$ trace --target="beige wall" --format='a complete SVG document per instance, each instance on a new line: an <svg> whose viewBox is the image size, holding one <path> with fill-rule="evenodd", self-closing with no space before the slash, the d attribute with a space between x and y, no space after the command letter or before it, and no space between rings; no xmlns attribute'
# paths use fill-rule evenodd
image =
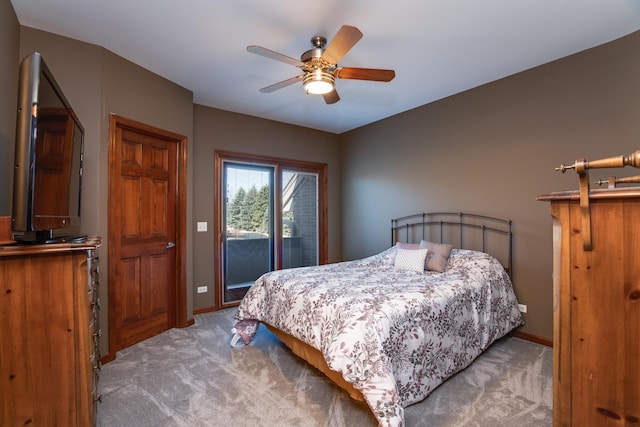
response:
<svg viewBox="0 0 640 427"><path fill-rule="evenodd" d="M0 84L5 84L11 96L10 103L6 98L0 101L0 107L10 113L8 122L0 121L0 149L11 149L10 153L3 157L2 171L10 171L15 127L15 102L17 94L17 72L20 59L33 51L40 51L85 128L85 163L83 182L82 224L84 232L103 235L100 294L103 305L101 324L104 334L108 335L108 256L107 227L109 127L108 116L112 113L187 136L188 140L188 222L187 274L188 314L195 308L209 307L214 304L212 279L213 242L210 233L193 233L194 220L213 222L213 149L221 149L327 163L329 168L329 256L332 261L340 260L340 170L338 136L304 128L193 105L191 92L148 71L100 47L19 25L8 0L0 0L12 15L0 29L0 40L11 40L12 55L0 68ZM9 216L10 180L2 178L0 208L5 205ZM194 301L193 283L208 284L211 291ZM107 339L101 341L101 354L108 354ZM197 112L198 120L194 126L194 116Z"/></svg>
<svg viewBox="0 0 640 427"><path fill-rule="evenodd" d="M414 212L441 211L464 211L509 218L514 221L514 283L519 300L528 306L527 322L521 331L547 338L552 338L552 271L551 222L548 203L536 202L535 197L547 192L578 188L576 172L558 173L553 168L579 158L594 159L632 152L639 148L640 122L640 32L624 38L372 124L342 135L342 255L347 260L374 253L388 247L390 219ZM636 175L637 169L591 171L591 181L611 175Z"/></svg>
<svg viewBox="0 0 640 427"><path fill-rule="evenodd" d="M327 163L328 167L328 235L329 260L332 262L341 260L340 247L341 243L340 224L340 150L337 135L197 105L194 108L194 137L197 142L194 151L194 221L208 221L208 233L194 233L194 288L198 286L209 286L209 294L195 294L194 308L212 307L215 303L213 285L214 272L213 259L214 239L213 235L214 187L214 153L215 149L251 154Z"/></svg>
<svg viewBox="0 0 640 427"><path fill-rule="evenodd" d="M8 0L0 0L0 65L0 122L0 159L4 159L0 163L0 216L11 216L11 201L13 174L13 169L11 165L13 157L17 106L17 90L19 55L19 38L20 28L13 8Z"/></svg>
<svg viewBox="0 0 640 427"><path fill-rule="evenodd" d="M188 140L188 186L191 179L193 108L191 92L136 65L100 47L27 27L20 27L20 59L34 51L39 51L73 107L85 129L85 149L82 196L82 228L84 233L97 234L103 237L103 245L100 250L101 260L101 279L100 296L103 308L100 317L104 337L108 336L108 204L109 114L115 114L186 136ZM191 284L193 273L189 262L187 268L188 313L191 314L193 305ZM187 228L191 228L191 193L187 194ZM108 352L108 340L104 338L101 342L101 353L105 356ZM191 257L191 234L187 234L187 258Z"/></svg>
<svg viewBox="0 0 640 427"><path fill-rule="evenodd" d="M100 159L108 159L109 137L109 115L113 114L130 119L187 137L187 179L186 245L187 316L191 317L193 306L192 290L193 274L191 259L192 255L192 200L191 187L193 163L193 125L192 92L150 72L110 52L103 50L102 75L103 109L99 115L101 122L101 140ZM99 191L106 196L98 199L99 209L103 213L100 218L100 229L105 230L102 234L106 237L107 223L108 166L105 162L99 173ZM105 255L108 247L108 241L104 250Z"/></svg>
<svg viewBox="0 0 640 427"><path fill-rule="evenodd" d="M578 188L575 173L561 174L552 170L561 163L583 157L590 159L631 152L638 148L640 97L640 33L398 115L339 136L192 104L190 92L98 47L18 25L9 0L0 0L0 155L0 215L10 215L8 193L15 126L15 106L17 91L17 70L20 58L34 50L40 50L79 115L87 133L83 203L84 231L107 236L108 113L113 113L188 136L188 214L189 220L188 275L189 309L213 306L213 293L193 295L194 284L213 286L213 235L194 232L195 221L207 221L212 231L213 209L213 151L219 149L328 163L329 167L329 260L354 259L377 252L389 246L389 219L408 213L435 210L467 211L510 218L515 222L514 279L518 299L529 307L525 332L548 338L552 337L551 269L551 222L547 203L534 201L537 195L551 191ZM635 170L613 171L592 171L592 180L614 173L632 175ZM102 272L106 272L106 242L102 252ZM101 319L105 333L107 323L105 306ZM107 288L103 286L100 293L105 303Z"/></svg>

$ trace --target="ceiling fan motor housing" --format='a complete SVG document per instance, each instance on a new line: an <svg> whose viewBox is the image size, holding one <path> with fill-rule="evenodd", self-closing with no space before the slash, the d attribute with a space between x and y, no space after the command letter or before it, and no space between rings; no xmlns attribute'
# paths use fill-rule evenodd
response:
<svg viewBox="0 0 640 427"><path fill-rule="evenodd" d="M320 59L325 49L321 48L314 48L304 52L301 56L301 61L306 63L314 59Z"/></svg>
<svg viewBox="0 0 640 427"><path fill-rule="evenodd" d="M315 47L301 54L301 61L305 64L304 71L311 71L319 69L326 70L334 68L336 64L331 64L322 58L325 49L324 49L327 42L326 38L321 36L314 36L311 40L311 44Z"/></svg>

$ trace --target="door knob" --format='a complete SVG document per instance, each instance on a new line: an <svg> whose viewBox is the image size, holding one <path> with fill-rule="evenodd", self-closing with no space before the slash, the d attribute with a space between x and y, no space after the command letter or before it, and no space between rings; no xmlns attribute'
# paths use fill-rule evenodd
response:
<svg viewBox="0 0 640 427"><path fill-rule="evenodd" d="M171 241L167 243L166 248L169 249L170 249L176 246L174 242Z"/></svg>

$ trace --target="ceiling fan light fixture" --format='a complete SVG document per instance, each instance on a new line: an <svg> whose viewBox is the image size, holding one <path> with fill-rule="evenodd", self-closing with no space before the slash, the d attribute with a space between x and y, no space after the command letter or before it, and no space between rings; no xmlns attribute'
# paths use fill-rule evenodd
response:
<svg viewBox="0 0 640 427"><path fill-rule="evenodd" d="M307 94L315 94L324 95L334 90L334 86L335 80L332 74L331 74L319 69L308 72L303 79L303 85L304 89Z"/></svg>

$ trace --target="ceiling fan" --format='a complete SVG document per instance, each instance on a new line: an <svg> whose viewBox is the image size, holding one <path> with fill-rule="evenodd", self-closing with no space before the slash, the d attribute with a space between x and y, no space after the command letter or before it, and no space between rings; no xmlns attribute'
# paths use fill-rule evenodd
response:
<svg viewBox="0 0 640 427"><path fill-rule="evenodd" d="M313 94L321 94L328 105L338 102L340 98L335 88L335 78L343 79L364 80L390 82L395 76L394 70L346 67L342 67L337 64L346 54L364 35L358 28L347 25L343 25L328 45L325 37L316 36L311 39L313 48L303 53L300 60L256 45L247 46L248 52L294 65L302 70L303 74L299 75L260 89L261 93L269 93L293 84L301 80L306 93Z"/></svg>

